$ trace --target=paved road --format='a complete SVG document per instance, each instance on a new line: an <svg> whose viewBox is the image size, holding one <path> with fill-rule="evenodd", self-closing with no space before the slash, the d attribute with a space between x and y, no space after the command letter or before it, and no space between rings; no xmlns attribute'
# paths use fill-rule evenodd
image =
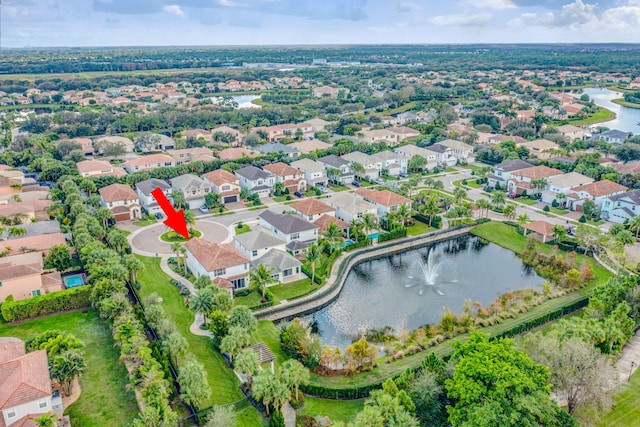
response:
<svg viewBox="0 0 640 427"><path fill-rule="evenodd" d="M163 242L159 237L169 229L162 223L157 223L134 231L128 237L131 246L136 249L139 253L147 256L168 255L174 254L171 248L171 243ZM206 220L198 220L194 228L202 232L205 239L214 242L221 242L228 238L230 232L227 227L218 223Z"/></svg>

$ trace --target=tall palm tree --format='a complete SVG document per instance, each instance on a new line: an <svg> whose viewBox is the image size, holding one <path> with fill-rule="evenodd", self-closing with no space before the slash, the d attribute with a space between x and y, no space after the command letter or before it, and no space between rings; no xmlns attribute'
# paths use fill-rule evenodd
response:
<svg viewBox="0 0 640 427"><path fill-rule="evenodd" d="M455 203L458 204L467 196L467 192L465 189L461 188L456 188L453 193Z"/></svg>
<svg viewBox="0 0 640 427"><path fill-rule="evenodd" d="M108 208L104 207L100 207L95 211L94 216L101 222L103 227L105 230L108 228L109 220L114 218L113 213Z"/></svg>
<svg viewBox="0 0 640 427"><path fill-rule="evenodd" d="M491 206L491 205L488 200L484 199L478 199L475 204L477 208L481 211L481 216L486 217L488 216L488 212Z"/></svg>
<svg viewBox="0 0 640 427"><path fill-rule="evenodd" d="M139 260L132 254L124 256L124 265L129 272L129 279L131 284L137 284L137 274L144 269L144 264Z"/></svg>
<svg viewBox="0 0 640 427"><path fill-rule="evenodd" d="M206 287L208 288L197 289L190 299L188 304L190 309L196 313L199 313L203 315L205 325L207 322L207 316L213 309L215 303L214 300L214 291L210 287Z"/></svg>
<svg viewBox="0 0 640 427"><path fill-rule="evenodd" d="M279 404L283 404L288 399L289 391L286 385L274 374L267 370L263 370L255 376L252 386L253 397L263 403L266 409L268 416L269 414L269 408L272 404L279 411Z"/></svg>
<svg viewBox="0 0 640 427"><path fill-rule="evenodd" d="M185 221L188 226L189 226L189 230L191 231L193 226L196 224L196 217L194 213L190 210L186 210L184 211Z"/></svg>
<svg viewBox="0 0 640 427"><path fill-rule="evenodd" d="M295 359L289 359L282 364L281 371L281 377L283 381L289 389L294 388L297 401L299 397L299 385L305 385L309 382L310 374L308 369Z"/></svg>
<svg viewBox="0 0 640 427"><path fill-rule="evenodd" d="M363 229L365 233L367 240L369 237L369 232L374 229L377 225L377 221L376 216L370 213L367 213L363 215L362 219Z"/></svg>
<svg viewBox="0 0 640 427"><path fill-rule="evenodd" d="M321 258L321 253L317 245L311 244L306 248L305 258L305 262L309 263L310 267L311 267L312 271L311 285L313 285L315 280L315 272L316 264Z"/></svg>
<svg viewBox="0 0 640 427"><path fill-rule="evenodd" d="M87 364L85 359L77 349L71 349L53 358L51 365L51 374L62 386L63 390L67 396L70 396L72 391L72 386L74 378L85 371Z"/></svg>
<svg viewBox="0 0 640 427"><path fill-rule="evenodd" d="M171 244L171 250L174 251L174 252L176 256L176 261L178 264L178 268L181 269L181 259L180 255L181 243L179 242L175 242Z"/></svg>
<svg viewBox="0 0 640 427"><path fill-rule="evenodd" d="M635 236L637 239L640 232L640 216L636 216L629 220L628 225L629 230L635 232Z"/></svg>
<svg viewBox="0 0 640 427"><path fill-rule="evenodd" d="M344 241L342 235L342 231L335 222L330 222L323 233L323 239L327 242L329 249L330 254L333 253L334 248L340 243Z"/></svg>
<svg viewBox="0 0 640 427"><path fill-rule="evenodd" d="M493 206L497 209L500 209L505 205L506 201L506 194L504 191L496 190L491 193L491 202Z"/></svg>
<svg viewBox="0 0 640 427"><path fill-rule="evenodd" d="M263 264L259 264L258 266L251 269L249 279L250 285L260 292L262 296L262 301L260 302L265 302L266 298L266 289L269 285L273 284L278 283L273 277L273 269Z"/></svg>
<svg viewBox="0 0 640 427"><path fill-rule="evenodd" d="M254 350L247 348L241 351L236 357L234 364L234 369L245 374L247 377L247 381L250 386L254 375L259 372L260 368L260 363L258 355Z"/></svg>
<svg viewBox="0 0 640 427"><path fill-rule="evenodd" d="M179 250L182 258L182 262L184 274L186 277L187 273L186 258L186 253L187 251L185 247L183 246L181 246Z"/></svg>
<svg viewBox="0 0 640 427"><path fill-rule="evenodd" d="M409 205L407 204L401 204L398 208L396 212L397 212L398 218L401 222L403 226L406 226L409 221L411 217L411 209Z"/></svg>

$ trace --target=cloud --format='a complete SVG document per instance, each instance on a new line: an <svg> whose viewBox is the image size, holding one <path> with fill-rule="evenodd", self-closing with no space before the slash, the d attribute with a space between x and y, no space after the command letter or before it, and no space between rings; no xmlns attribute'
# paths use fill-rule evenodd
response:
<svg viewBox="0 0 640 427"><path fill-rule="evenodd" d="M166 5L162 7L163 11L177 16L184 17L185 15L184 11L182 9L179 5L171 4L173 5Z"/></svg>
<svg viewBox="0 0 640 427"><path fill-rule="evenodd" d="M540 13L524 13L518 18L513 21L514 24L519 25L554 27L566 27L574 29L582 27L589 24L595 23L599 20L596 11L596 4L592 4L586 3L582 0L576 0L572 3L564 4L559 11Z"/></svg>
<svg viewBox="0 0 640 427"><path fill-rule="evenodd" d="M397 11L400 13L407 13L416 12L422 9L420 6L413 3L411 3L403 1L399 1L397 4Z"/></svg>
<svg viewBox="0 0 640 427"><path fill-rule="evenodd" d="M488 8L493 9L510 9L517 8L513 0L458 0L467 5L469 5L478 8L484 9Z"/></svg>
<svg viewBox="0 0 640 427"><path fill-rule="evenodd" d="M488 23L491 17L488 13L480 13L476 14L456 14L435 16L429 19L429 22L434 25L438 26L465 27L482 26Z"/></svg>

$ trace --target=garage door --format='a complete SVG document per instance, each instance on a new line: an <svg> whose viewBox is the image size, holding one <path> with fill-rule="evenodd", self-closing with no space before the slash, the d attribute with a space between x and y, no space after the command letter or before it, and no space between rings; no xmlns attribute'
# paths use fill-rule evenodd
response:
<svg viewBox="0 0 640 427"><path fill-rule="evenodd" d="M237 196L235 195L231 196L228 196L224 197L223 202L224 203L232 203L237 202Z"/></svg>
<svg viewBox="0 0 640 427"><path fill-rule="evenodd" d="M115 214L114 217L116 221L125 221L130 219L130 214L128 213L123 213L119 214Z"/></svg>

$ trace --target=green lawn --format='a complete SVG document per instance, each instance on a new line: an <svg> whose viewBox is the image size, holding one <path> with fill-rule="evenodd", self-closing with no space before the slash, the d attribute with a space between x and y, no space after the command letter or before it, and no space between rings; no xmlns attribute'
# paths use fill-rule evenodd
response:
<svg viewBox="0 0 640 427"><path fill-rule="evenodd" d="M554 214L563 216L564 215L568 213L570 211L567 209L563 209L555 207L550 206L550 212L554 213Z"/></svg>
<svg viewBox="0 0 640 427"><path fill-rule="evenodd" d="M619 98L611 100L614 103L620 105L624 107L632 108L636 109L640 109L640 104L628 102L623 98Z"/></svg>
<svg viewBox="0 0 640 427"><path fill-rule="evenodd" d="M293 199L291 195L284 195L282 196L273 197L273 200L280 203L285 201Z"/></svg>
<svg viewBox="0 0 640 427"><path fill-rule="evenodd" d="M346 191L350 190L350 188L344 185L330 184L329 188L335 192Z"/></svg>
<svg viewBox="0 0 640 427"><path fill-rule="evenodd" d="M133 224L137 226L142 227L153 224L157 223L157 221L155 218L151 217L147 217L147 218L133 222Z"/></svg>
<svg viewBox="0 0 640 427"><path fill-rule="evenodd" d="M82 390L79 400L65 410L66 414L70 415L72 425L85 427L120 426L130 425L138 412L134 394L128 387L127 373L123 365L118 363L119 348L115 346L110 332L105 322L101 320L95 311L87 312L75 311L45 317L14 325L0 321L0 336L13 336L24 340L51 329L56 329L73 334L84 342L85 346L84 350L88 364L87 370L80 378Z"/></svg>
<svg viewBox="0 0 640 427"><path fill-rule="evenodd" d="M255 291L251 291L247 296L234 296L234 305L244 305L248 307L252 307L257 305L261 303L261 294Z"/></svg>
<svg viewBox="0 0 640 427"><path fill-rule="evenodd" d="M569 120L568 123L574 125L578 126L583 125L589 125L593 124L607 121L611 120L615 118L615 113L609 110L604 108L600 108L597 112L590 116L585 119Z"/></svg>
<svg viewBox="0 0 640 427"><path fill-rule="evenodd" d="M516 202L527 205L529 206L534 205L539 202L536 200L530 199L525 197L521 197L517 199L515 199Z"/></svg>
<svg viewBox="0 0 640 427"><path fill-rule="evenodd" d="M205 407L233 402L245 397L239 389L239 381L232 371L228 369L221 355L214 349L210 338L191 334L189 328L194 319L194 315L184 306L183 299L176 286L171 285L168 276L163 273L159 265L159 259L135 255L144 265L145 269L138 275L141 288L138 292L142 300L151 293L155 292L163 299L162 303L167 315L176 325L178 330L189 342L188 352L195 356L204 366L207 373L209 384L211 388L211 396Z"/></svg>
<svg viewBox="0 0 640 427"><path fill-rule="evenodd" d="M179 234L174 231L169 231L164 233L159 237L162 241L171 243L176 242L184 242L188 241L183 236ZM201 237L202 233L198 230L193 229L191 230L193 233L193 237Z"/></svg>
<svg viewBox="0 0 640 427"><path fill-rule="evenodd" d="M256 332L254 335L256 342L264 342L267 346L274 354L276 358L275 366L278 367L289 358L286 355L282 350L279 337L280 333L278 327L271 321L262 320L258 322L258 327Z"/></svg>
<svg viewBox="0 0 640 427"><path fill-rule="evenodd" d="M431 227L424 223L416 220L413 225L408 226L407 229L407 235L410 236L415 236L425 234L436 230L435 228Z"/></svg>
<svg viewBox="0 0 640 427"><path fill-rule="evenodd" d="M251 229L248 225L244 224L237 224L235 227L236 235L243 234L251 231Z"/></svg>
<svg viewBox="0 0 640 427"><path fill-rule="evenodd" d="M323 399L305 396L304 407L300 409L297 413L312 416L324 415L328 416L333 423L340 421L347 423L353 421L358 412L360 412L364 407L364 399L356 400L335 400Z"/></svg>
<svg viewBox="0 0 640 427"><path fill-rule="evenodd" d="M640 418L640 373L636 371L631 378L628 388L622 387L615 390L619 393L614 396L614 406L611 411L603 415L597 426L600 427L633 427L638 426L638 421Z"/></svg>
<svg viewBox="0 0 640 427"><path fill-rule="evenodd" d="M306 294L313 290L314 291L320 287L317 285L311 286L311 280L312 279L308 278L303 279L285 284L281 284L273 286L269 288L273 293L278 301L287 300L291 299L291 298Z"/></svg>
<svg viewBox="0 0 640 427"><path fill-rule="evenodd" d="M236 427L259 427L266 426L267 424L258 411L252 406L248 406L248 407L236 413Z"/></svg>

